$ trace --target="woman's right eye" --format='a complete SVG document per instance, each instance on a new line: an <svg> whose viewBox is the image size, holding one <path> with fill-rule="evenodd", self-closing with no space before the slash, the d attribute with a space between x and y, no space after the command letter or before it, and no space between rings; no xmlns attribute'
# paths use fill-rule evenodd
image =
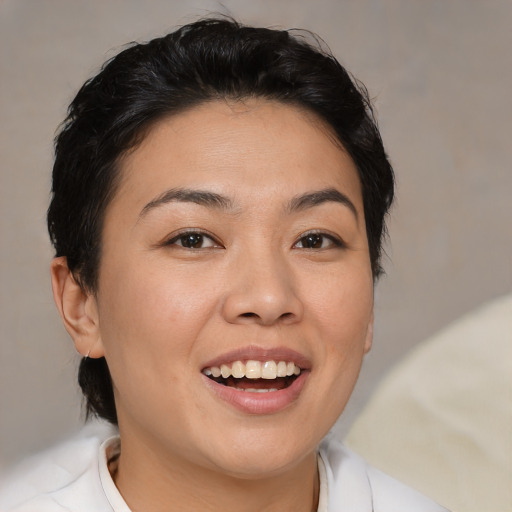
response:
<svg viewBox="0 0 512 512"><path fill-rule="evenodd" d="M178 235L174 237L165 243L166 246L173 246L173 245L181 247L188 249L202 249L215 247L219 247L219 244L213 240L210 236L200 232L185 232Z"/></svg>

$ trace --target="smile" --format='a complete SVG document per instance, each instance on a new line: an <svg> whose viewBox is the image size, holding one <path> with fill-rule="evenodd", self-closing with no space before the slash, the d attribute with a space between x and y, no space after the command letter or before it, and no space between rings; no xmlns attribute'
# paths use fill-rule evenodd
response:
<svg viewBox="0 0 512 512"><path fill-rule="evenodd" d="M264 350L251 347L247 349L242 349L220 356L206 364L201 371L205 383L218 399L245 413L254 414L272 414L286 409L298 400L304 386L311 372L311 363L302 355L294 351L286 349Z"/></svg>
<svg viewBox="0 0 512 512"><path fill-rule="evenodd" d="M214 366L206 368L202 372L207 376L211 376L215 378L221 377L225 379L231 376L235 378L261 379L273 379L295 375L299 375L301 370L295 363L282 361L277 363L273 360L262 362L254 360L248 360L245 364L241 361L236 361L230 365L223 363L220 367Z"/></svg>
<svg viewBox="0 0 512 512"><path fill-rule="evenodd" d="M240 391L258 393L275 392L289 387L301 372L301 368L292 362L268 360L263 362L255 360L249 360L245 362L240 361L236 361L231 364L225 364L205 368L202 373L219 384L230 387Z"/></svg>

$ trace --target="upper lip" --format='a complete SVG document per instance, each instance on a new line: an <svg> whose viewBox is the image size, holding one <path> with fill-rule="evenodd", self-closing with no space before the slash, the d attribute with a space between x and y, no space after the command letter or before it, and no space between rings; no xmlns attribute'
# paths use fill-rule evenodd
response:
<svg viewBox="0 0 512 512"><path fill-rule="evenodd" d="M307 357L292 349L284 347L265 348L252 345L246 347L242 347L222 354L208 361L203 365L202 369L213 367L219 367L223 364L230 364L236 361L243 361L254 360L263 362L272 360L276 362L282 361L293 362L303 370L307 370L311 368L311 363Z"/></svg>

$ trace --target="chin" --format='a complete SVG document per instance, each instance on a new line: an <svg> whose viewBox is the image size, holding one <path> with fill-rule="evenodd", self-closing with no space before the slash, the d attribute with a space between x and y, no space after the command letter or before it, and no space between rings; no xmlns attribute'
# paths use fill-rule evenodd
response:
<svg viewBox="0 0 512 512"><path fill-rule="evenodd" d="M294 434L288 426L284 431L277 433L262 430L243 434L239 431L237 438L226 436L225 439L230 441L227 448L225 442L215 450L210 459L213 464L217 469L230 476L246 480L252 480L273 477L282 474L304 462L308 457L314 454L321 438L313 440L308 438L303 429Z"/></svg>
<svg viewBox="0 0 512 512"><path fill-rule="evenodd" d="M276 457L267 452L264 458L260 452L259 456L259 460L254 458L242 457L235 461L225 461L222 467L218 467L224 474L237 479L244 480L259 480L277 477L295 468L310 455L315 452L314 451L304 454L299 457L283 457L281 453Z"/></svg>

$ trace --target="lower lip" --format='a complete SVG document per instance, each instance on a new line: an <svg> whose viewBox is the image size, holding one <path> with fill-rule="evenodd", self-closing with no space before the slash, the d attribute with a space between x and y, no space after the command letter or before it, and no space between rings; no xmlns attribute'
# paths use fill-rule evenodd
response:
<svg viewBox="0 0 512 512"><path fill-rule="evenodd" d="M218 383L203 375L202 376L206 384L220 399L241 411L250 414L260 415L276 413L288 407L297 400L309 375L309 371L303 371L288 387L281 390L260 393L240 390Z"/></svg>

